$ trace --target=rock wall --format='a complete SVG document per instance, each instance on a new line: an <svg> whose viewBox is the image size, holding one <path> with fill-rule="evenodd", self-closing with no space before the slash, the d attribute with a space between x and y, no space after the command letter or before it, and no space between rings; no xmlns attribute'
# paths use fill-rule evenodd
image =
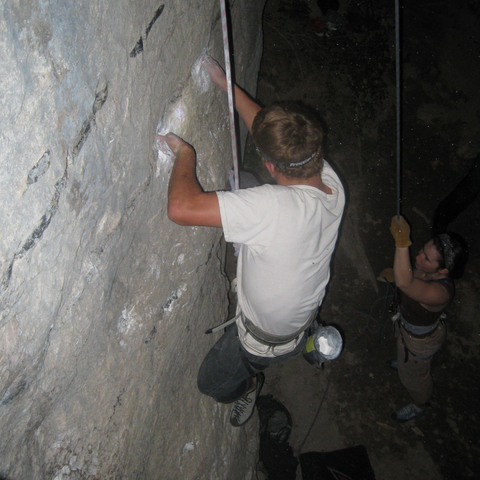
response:
<svg viewBox="0 0 480 480"><path fill-rule="evenodd" d="M5 0L0 12L0 229L0 477L8 479L250 479L258 442L255 424L235 430L228 425L228 409L201 395L196 388L196 374L201 360L216 339L203 334L204 330L226 319L228 282L223 272L224 246L220 229L180 227L166 219L166 196L171 163L155 149L156 131L171 129L196 147L199 179L205 190L223 188L232 162L226 95L212 87L195 61L206 51L223 62L223 44L218 0L122 0L32 1ZM231 0L236 81L254 94L261 51L261 26L262 0Z"/></svg>

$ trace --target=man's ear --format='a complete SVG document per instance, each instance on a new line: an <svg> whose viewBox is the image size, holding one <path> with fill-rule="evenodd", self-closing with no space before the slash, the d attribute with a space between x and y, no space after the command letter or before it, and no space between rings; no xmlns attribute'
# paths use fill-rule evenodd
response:
<svg viewBox="0 0 480 480"><path fill-rule="evenodd" d="M270 162L266 161L264 161L266 167L268 171L273 178L275 178L276 172L276 168L274 164Z"/></svg>

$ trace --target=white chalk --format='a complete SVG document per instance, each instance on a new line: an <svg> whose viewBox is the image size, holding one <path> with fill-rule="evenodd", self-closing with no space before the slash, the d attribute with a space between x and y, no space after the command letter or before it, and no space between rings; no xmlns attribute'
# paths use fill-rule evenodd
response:
<svg viewBox="0 0 480 480"><path fill-rule="evenodd" d="M175 156L173 152L166 141L159 137L165 135L163 134L158 134L157 136L156 143L156 147L158 151L169 157L174 158Z"/></svg>
<svg viewBox="0 0 480 480"><path fill-rule="evenodd" d="M202 93L204 93L208 90L211 83L210 77L203 64L203 61L208 61L208 56L205 50L203 50L200 56L195 62L192 67L191 72L192 77L196 85L198 86Z"/></svg>
<svg viewBox="0 0 480 480"><path fill-rule="evenodd" d="M332 353L333 349L334 348L329 345L327 338L322 336L318 340L318 345L321 353L325 355L329 355Z"/></svg>
<svg viewBox="0 0 480 480"><path fill-rule="evenodd" d="M181 136L183 131L183 125L186 118L186 108L182 98L181 98L167 105L161 119L158 124L156 130L157 137L153 148L157 151L157 159L156 178L166 168L168 172L173 167L175 156L169 146L165 142L158 138L159 135L163 136L170 132L174 133Z"/></svg>

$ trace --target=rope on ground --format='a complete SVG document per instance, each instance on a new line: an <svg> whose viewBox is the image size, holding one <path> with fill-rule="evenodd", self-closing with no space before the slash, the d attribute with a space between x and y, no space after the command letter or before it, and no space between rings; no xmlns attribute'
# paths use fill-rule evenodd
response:
<svg viewBox="0 0 480 480"><path fill-rule="evenodd" d="M352 315L353 318L347 322L342 324L345 326L352 325L359 319L363 319L367 320L367 323L363 330L355 337L347 342L350 344L362 335L363 331L366 330L377 335L378 341L380 341L385 331L388 321L390 321L390 316L386 315L388 302L389 299L396 300L396 291L392 294L389 293L391 286L387 281L387 289L384 298L377 299L372 305L368 314L360 311L352 310L343 313L341 317ZM317 420L327 395L331 381L333 366L333 362L330 362L330 366L327 383L324 393L308 431L303 440L299 448L295 452L297 456L299 456ZM373 315L373 311L377 304L383 300L384 304L382 318L378 321ZM370 327L370 323L374 323L374 328Z"/></svg>
<svg viewBox="0 0 480 480"><path fill-rule="evenodd" d="M332 373L333 366L332 362L330 362L330 366L328 378L326 387L318 408L310 426L308 431L303 440L300 446L296 452L297 456L299 456L305 443L311 432L315 424L320 412L326 397L330 385Z"/></svg>

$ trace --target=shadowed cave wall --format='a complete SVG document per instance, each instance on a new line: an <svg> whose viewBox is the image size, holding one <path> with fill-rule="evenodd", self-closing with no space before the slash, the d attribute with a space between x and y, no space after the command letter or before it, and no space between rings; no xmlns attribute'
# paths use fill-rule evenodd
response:
<svg viewBox="0 0 480 480"><path fill-rule="evenodd" d="M224 188L231 163L231 149L226 96L211 86L196 62L205 50L223 63L223 44L218 0L126 1L91 0L68 3L55 0L19 2L3 1L0 16L0 170L0 477L11 479L93 479L97 478L174 479L249 479L256 454L256 427L254 422L245 429L230 429L227 409L204 397L196 390L196 374L202 358L216 338L204 336L205 329L226 319L228 282L223 272L225 246L219 229L175 226L166 216L166 196L171 163L155 149L156 131L172 130L196 147L198 179L206 190ZM230 0L236 80L254 95L262 45L261 26L263 0Z"/></svg>

